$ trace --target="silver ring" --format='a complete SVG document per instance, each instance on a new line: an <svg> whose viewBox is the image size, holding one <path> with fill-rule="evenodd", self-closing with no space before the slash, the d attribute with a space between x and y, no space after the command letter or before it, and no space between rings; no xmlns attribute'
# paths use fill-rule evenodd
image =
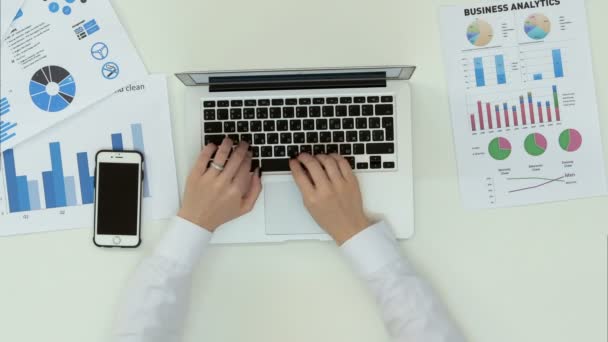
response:
<svg viewBox="0 0 608 342"><path fill-rule="evenodd" d="M221 165L216 163L212 161L211 163L211 167L212 167L217 170L221 172L222 171L224 170L224 165Z"/></svg>

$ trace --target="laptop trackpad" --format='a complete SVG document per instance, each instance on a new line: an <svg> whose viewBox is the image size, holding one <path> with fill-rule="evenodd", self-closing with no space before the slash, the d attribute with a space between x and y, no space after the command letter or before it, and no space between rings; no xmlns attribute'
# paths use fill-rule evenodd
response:
<svg viewBox="0 0 608 342"><path fill-rule="evenodd" d="M285 182L269 182L264 185L265 216L266 232L269 235L285 235L308 234L323 234L325 233L316 223L304 206L300 192L295 183L291 181Z"/></svg>

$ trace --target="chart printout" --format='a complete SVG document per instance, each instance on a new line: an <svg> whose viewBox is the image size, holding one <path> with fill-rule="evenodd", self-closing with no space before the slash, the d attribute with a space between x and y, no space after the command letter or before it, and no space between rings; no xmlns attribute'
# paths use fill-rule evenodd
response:
<svg viewBox="0 0 608 342"><path fill-rule="evenodd" d="M143 80L147 75L145 68L108 0L86 1L52 0L46 1L26 1L3 38L0 51L0 67L2 71L0 82L0 120L3 126L0 130L0 151L10 148L108 96L118 89L133 82Z"/></svg>
<svg viewBox="0 0 608 342"><path fill-rule="evenodd" d="M142 213L143 219L162 219L174 215L178 208L179 203L166 80L164 76L156 75L120 89L117 93L86 109L81 113L14 147L4 150L0 155L0 236L88 227L92 226L93 218L95 154L100 150L137 150L144 154L143 204Z"/></svg>
<svg viewBox="0 0 608 342"><path fill-rule="evenodd" d="M599 125L599 120L585 7L583 0L543 0L532 1L445 7L441 9L441 31L458 165L461 196L466 208L486 208L514 206L603 195L608 191Z"/></svg>
<svg viewBox="0 0 608 342"><path fill-rule="evenodd" d="M10 25L14 19L19 17L23 14L19 9L24 0L0 0L0 40L4 37Z"/></svg>

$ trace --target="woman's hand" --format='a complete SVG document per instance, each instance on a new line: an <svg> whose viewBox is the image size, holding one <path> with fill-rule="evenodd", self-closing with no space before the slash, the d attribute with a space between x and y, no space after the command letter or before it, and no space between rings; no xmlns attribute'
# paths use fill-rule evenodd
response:
<svg viewBox="0 0 608 342"><path fill-rule="evenodd" d="M188 178L182 207L177 215L212 232L223 224L233 220L251 211L262 189L259 167L253 174L250 172L252 155L248 151L248 144L243 142L232 152L233 143L231 139L226 138L219 147L213 144L206 145L201 152L196 164ZM207 166L215 152L214 164L225 167L223 171Z"/></svg>
<svg viewBox="0 0 608 342"><path fill-rule="evenodd" d="M312 156L308 154L301 154L298 158L290 161L290 166L294 178L303 196L305 206L319 225L335 240L337 244L341 245L355 235L370 226L371 222L364 213L361 195L357 179L352 171L349 162L337 154Z"/></svg>

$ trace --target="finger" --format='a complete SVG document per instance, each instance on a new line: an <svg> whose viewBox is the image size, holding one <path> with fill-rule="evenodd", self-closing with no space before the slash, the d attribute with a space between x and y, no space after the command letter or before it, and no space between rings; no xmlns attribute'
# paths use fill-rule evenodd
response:
<svg viewBox="0 0 608 342"><path fill-rule="evenodd" d="M318 187L324 187L329 186L329 181L328 177L326 173L323 169L319 161L315 158L309 154L304 153L304 154L299 155L297 159L305 166L309 173L312 179L315 186Z"/></svg>
<svg viewBox="0 0 608 342"><path fill-rule="evenodd" d="M205 173L207 170L209 162L213 154L217 151L218 147L214 144L210 143L203 148L199 154L199 156L193 169L191 175L198 177Z"/></svg>
<svg viewBox="0 0 608 342"><path fill-rule="evenodd" d="M314 192L314 186L312 180L307 172L303 167L300 161L296 159L292 159L289 163L291 171L292 171L292 175L298 187L302 193L306 197Z"/></svg>
<svg viewBox="0 0 608 342"><path fill-rule="evenodd" d="M335 154L330 154L330 158L331 156L336 162L344 179L348 181L351 181L356 179L349 162L343 157L339 155L334 153Z"/></svg>
<svg viewBox="0 0 608 342"><path fill-rule="evenodd" d="M254 207L257 200L262 190L262 186L260 173L260 169L257 168L252 177L252 178L249 190L243 199L242 209L242 213L247 213L251 211Z"/></svg>
<svg viewBox="0 0 608 342"><path fill-rule="evenodd" d="M333 158L329 156L325 155L317 155L316 157L323 166L329 178L332 183L343 182L345 180L339 168L337 161Z"/></svg>
<svg viewBox="0 0 608 342"><path fill-rule="evenodd" d="M229 155L232 149L233 144L232 140L227 137L222 141L222 143L217 150L216 154L213 160L214 163L221 166L225 166ZM211 167L207 173L215 175L219 175L221 171Z"/></svg>
<svg viewBox="0 0 608 342"><path fill-rule="evenodd" d="M242 163L238 171L233 180L233 183L237 185L241 191L241 193L244 197L246 195L250 187L252 179L251 166L251 161L252 159L251 154L248 154L245 159Z"/></svg>
<svg viewBox="0 0 608 342"><path fill-rule="evenodd" d="M239 170L240 166L248 155L248 149L249 145L245 142L241 142L238 146L232 153L232 154L226 163L224 170L221 174L221 176L228 180L232 181L235 176Z"/></svg>

